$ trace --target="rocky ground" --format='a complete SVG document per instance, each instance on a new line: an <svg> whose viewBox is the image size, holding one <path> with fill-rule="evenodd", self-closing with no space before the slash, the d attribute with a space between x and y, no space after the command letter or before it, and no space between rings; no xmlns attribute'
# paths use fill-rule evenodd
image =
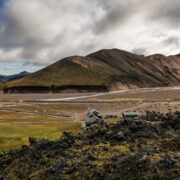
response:
<svg viewBox="0 0 180 180"><path fill-rule="evenodd" d="M106 123L101 121L88 127L83 132L76 135L70 132L64 132L62 136L56 141L51 141L47 139L42 139L42 140L29 137L29 146L25 145L18 149L15 149L0 153L0 180L13 179L48 179L52 180L65 179L102 179L143 180L161 180L180 179L180 112L163 114L152 112L147 112L146 116L142 116L137 119L132 119L120 120L115 123Z"/></svg>

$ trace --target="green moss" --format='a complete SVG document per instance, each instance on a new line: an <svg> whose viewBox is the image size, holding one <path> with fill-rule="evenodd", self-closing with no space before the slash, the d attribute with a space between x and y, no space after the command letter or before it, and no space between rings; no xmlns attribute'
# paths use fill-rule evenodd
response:
<svg viewBox="0 0 180 180"><path fill-rule="evenodd" d="M11 148L16 148L22 145L23 144L28 144L28 138L30 137L43 138L54 139L58 139L62 134L62 132L67 131L72 131L73 133L77 133L81 131L81 123L77 122L63 122L65 123L55 124L30 124L32 125L26 124L13 124L9 123L5 124L0 124L0 151L2 151L7 150Z"/></svg>

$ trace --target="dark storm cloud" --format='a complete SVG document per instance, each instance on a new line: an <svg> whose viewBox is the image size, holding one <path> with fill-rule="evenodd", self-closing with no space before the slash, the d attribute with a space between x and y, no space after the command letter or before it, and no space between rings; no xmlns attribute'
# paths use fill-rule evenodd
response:
<svg viewBox="0 0 180 180"><path fill-rule="evenodd" d="M125 1L115 4L114 3L112 7L110 1L107 2L103 4L107 4L106 7L109 7L105 9L106 12L104 16L95 22L94 26L93 33L97 34L105 32L109 30L110 30L116 26L121 23L122 24L125 19L128 15L128 4L127 2L123 3L121 3Z"/></svg>
<svg viewBox="0 0 180 180"><path fill-rule="evenodd" d="M152 9L151 16L149 16L150 19L154 21L155 20L160 20L165 22L172 26L180 26L180 20L179 22L180 16L180 1L178 0L159 0L156 5L154 2Z"/></svg>
<svg viewBox="0 0 180 180"><path fill-rule="evenodd" d="M107 7L103 9L105 9L105 13L103 17L94 22L93 31L96 35L102 33L106 33L107 31L111 31L112 33L113 28L121 28L124 24L128 23L133 16L139 10L137 9L141 9L143 5L143 1L141 0L135 0L137 1L129 0L122 0L120 1L114 0L112 4L112 1L105 0L101 2L101 6L103 6Z"/></svg>

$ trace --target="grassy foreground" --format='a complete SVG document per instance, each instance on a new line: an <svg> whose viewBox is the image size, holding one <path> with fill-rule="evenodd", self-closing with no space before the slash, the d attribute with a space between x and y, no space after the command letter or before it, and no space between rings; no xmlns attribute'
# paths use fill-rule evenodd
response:
<svg viewBox="0 0 180 180"><path fill-rule="evenodd" d="M29 125L25 124L10 124L12 123L2 124L0 126L0 151L8 150L12 148L16 148L21 146L23 144L28 144L28 139L30 136L38 138L46 138L54 140L60 137L61 136L63 131L71 131L75 133L79 132L81 129L81 124L77 122L76 123L72 122L63 122L65 123L51 124L33 124Z"/></svg>
<svg viewBox="0 0 180 180"><path fill-rule="evenodd" d="M17 148L21 146L23 144L28 144L28 139L31 135L31 137L42 138L46 138L54 140L59 138L62 134L63 131L71 131L75 133L77 133L81 131L81 123L77 122L73 122L71 121L67 118L55 117L51 117L36 115L32 115L8 112L0 112L0 151L4 151L8 150L12 148Z"/></svg>

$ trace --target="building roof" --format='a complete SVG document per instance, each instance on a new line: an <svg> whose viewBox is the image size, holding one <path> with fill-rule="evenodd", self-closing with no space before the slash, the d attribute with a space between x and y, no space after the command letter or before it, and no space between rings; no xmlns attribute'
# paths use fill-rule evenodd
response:
<svg viewBox="0 0 180 180"><path fill-rule="evenodd" d="M125 116L139 116L139 113L137 112L123 112L122 115Z"/></svg>
<svg viewBox="0 0 180 180"><path fill-rule="evenodd" d="M94 123L98 120L102 118L102 117L98 110L94 109L93 109L87 114L85 122L87 123L85 124L90 124Z"/></svg>
<svg viewBox="0 0 180 180"><path fill-rule="evenodd" d="M99 113L99 111L95 109L91 109L93 110L90 110L89 114L90 112L90 114Z"/></svg>
<svg viewBox="0 0 180 180"><path fill-rule="evenodd" d="M91 124L97 121L98 119L94 114L92 117L88 117L87 115L86 120L86 124Z"/></svg>

